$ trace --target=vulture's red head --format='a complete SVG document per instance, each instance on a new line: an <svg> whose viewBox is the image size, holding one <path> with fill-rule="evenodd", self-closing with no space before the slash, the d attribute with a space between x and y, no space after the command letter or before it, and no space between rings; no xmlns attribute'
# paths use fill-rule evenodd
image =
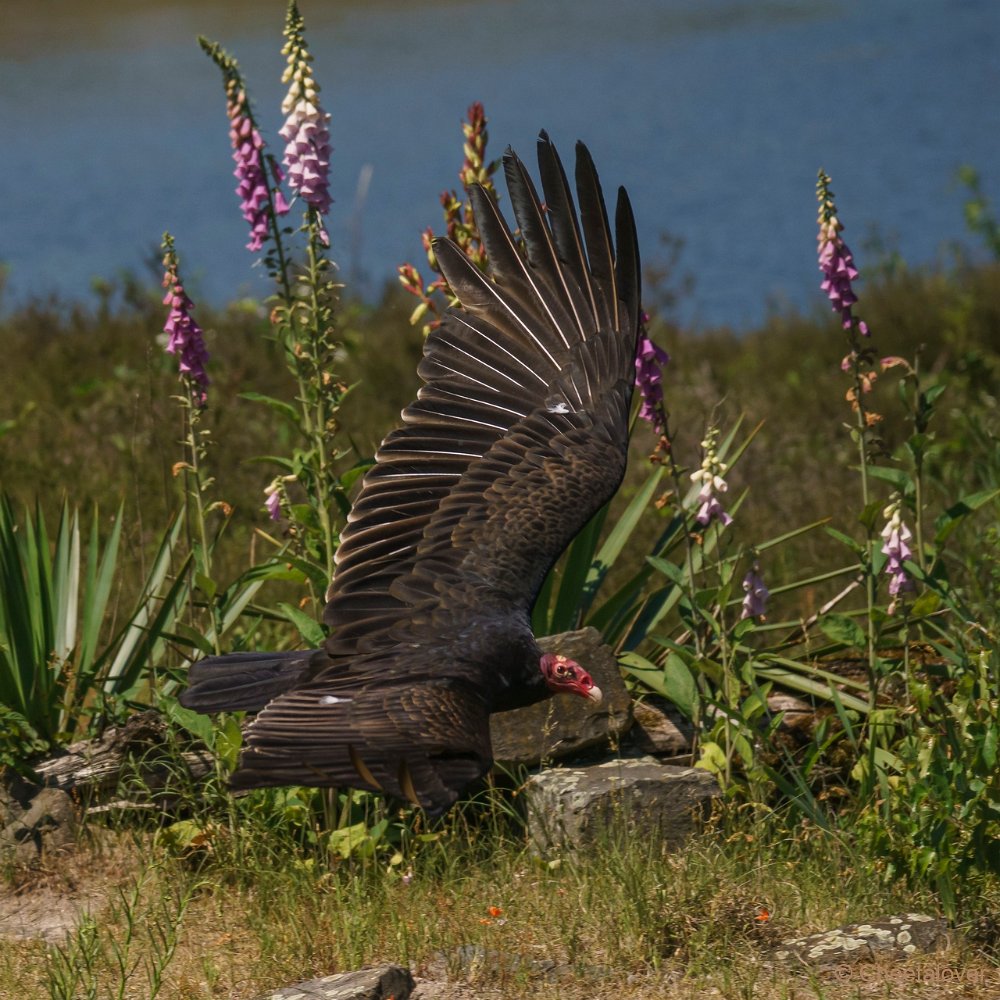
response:
<svg viewBox="0 0 1000 1000"><path fill-rule="evenodd" d="M596 703L600 702L603 696L601 690L594 682L589 673L573 660L565 656L546 652L540 659L540 668L549 689L555 693L574 693Z"/></svg>

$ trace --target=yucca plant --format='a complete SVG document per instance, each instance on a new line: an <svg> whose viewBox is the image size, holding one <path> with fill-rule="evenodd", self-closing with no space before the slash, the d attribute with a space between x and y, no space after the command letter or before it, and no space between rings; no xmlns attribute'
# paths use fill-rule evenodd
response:
<svg viewBox="0 0 1000 1000"><path fill-rule="evenodd" d="M146 680L145 667L160 657L164 642L161 634L170 627L184 605L188 587L185 561L171 573L171 565L182 522L175 518L166 531L130 614L109 636L104 629L113 609L119 564L122 517L119 509L107 539L101 544L97 509L92 516L86 547L81 540L80 514L65 502L52 540L40 507L16 519L10 497L0 493L0 702L8 729L42 747L85 732L93 719L107 710L108 701L133 695Z"/></svg>

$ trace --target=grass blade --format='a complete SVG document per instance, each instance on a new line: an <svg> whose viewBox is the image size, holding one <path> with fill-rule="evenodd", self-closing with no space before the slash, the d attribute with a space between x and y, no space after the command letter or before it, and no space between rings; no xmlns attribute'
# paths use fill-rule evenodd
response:
<svg viewBox="0 0 1000 1000"><path fill-rule="evenodd" d="M52 582L55 619L53 625L53 652L58 664L66 664L70 657L76 644L77 621L80 592L80 539L78 514L75 510L70 516L68 502L64 501L58 528L51 577Z"/></svg>
<svg viewBox="0 0 1000 1000"><path fill-rule="evenodd" d="M90 537L86 578L87 582L79 651L77 657L78 671L92 679L94 675L97 646L117 571L117 563L122 526L123 507L120 505L110 534L98 565L98 515L95 508Z"/></svg>

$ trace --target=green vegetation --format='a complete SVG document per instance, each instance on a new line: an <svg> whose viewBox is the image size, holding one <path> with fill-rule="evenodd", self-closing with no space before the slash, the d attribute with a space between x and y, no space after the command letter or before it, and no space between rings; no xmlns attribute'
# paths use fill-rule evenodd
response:
<svg viewBox="0 0 1000 1000"><path fill-rule="evenodd" d="M41 302L5 314L0 327L0 763L29 774L37 756L150 705L162 711L180 742L199 739L212 750L218 770L197 788L178 769L168 791L128 790L165 806L160 821L89 822L78 863L106 874L117 892L99 916L83 918L65 944L0 950L0 992L62 997L251 995L269 985L385 959L420 965L469 943L569 964L580 978L550 989L573 997L594 974L615 994L684 996L680 977L732 997L751 995L762 980L760 950L775 938L904 908L936 911L965 926L993 927L1000 898L1000 655L996 601L1000 570L999 263L972 263L957 249L939 267L912 271L896 256L870 266L862 303L854 301L852 264L825 175L819 180L822 263L841 323L827 313L774 315L758 332L684 331L670 321L671 271L648 276L649 335L670 350L662 405L650 396L653 368L640 377L647 405L633 432L630 470L620 495L584 529L545 585L534 615L539 632L594 625L616 651L637 697L663 696L691 718L697 738L691 760L716 775L725 794L713 827L680 854L639 843L545 863L529 857L511 797L490 790L431 829L420 815L366 794L279 788L234 799L223 790L241 743L239 717L209 720L180 708L174 697L188 659L217 651L320 643L319 610L351 493L379 441L414 394L424 332L441 313L447 289L408 266L378 304L355 303L333 283L323 219L330 197L296 182L303 222L288 226L280 170L265 154L238 65L218 44L202 43L223 74L232 134L253 137L236 150L244 214L276 287L273 298L195 314L172 239L164 237L170 355L165 352L163 295L132 276L99 286L96 307ZM295 3L287 23L291 130L325 128ZM491 186L483 108L473 105L465 131L463 178ZM776 692L793 692L816 708L815 724L792 744L767 701ZM444 199L446 229L480 265L483 251L466 204L454 193ZM967 223L996 257L997 224L970 170ZM505 996L540 993L524 969L505 972ZM11 886L30 886L38 874L7 873Z"/></svg>
<svg viewBox="0 0 1000 1000"><path fill-rule="evenodd" d="M722 631L703 628L702 660L692 657L694 619L683 581L652 635L672 637L668 648L648 639L629 663L635 683L706 708L720 702L738 711L736 729L702 715L702 752L730 790L726 825L674 858L646 854L538 867L507 818L473 811L433 837L362 796L348 808L307 790L256 793L235 803L215 784L188 792L191 812L156 835L133 825L112 850L127 857L117 868L122 894L96 923L85 923L41 973L39 945L16 946L0 962L0 991L31 981L40 996L115 995L121 948L151 984L160 975L160 996L252 995L257 988L381 959L427 963L436 951L470 943L616 970L615 989L666 990L677 970L732 997L763 976L755 957L774 935L812 930L894 909L946 910L963 925L988 919L996 904L997 771L996 500L971 517L951 519L933 615L924 620L878 617L886 635L876 684L894 700L877 706L877 725L867 725L868 684L840 684L841 702L820 723L807 747L790 750L775 742L759 696L776 682L763 654L783 630L812 617L852 576L821 577L856 558L821 528L795 534L795 526L823 520L854 537L857 502L836 322L817 317L776 317L767 329L740 338L723 330L695 335L661 324L652 331L672 352L665 379L676 459L693 468L706 422L749 424L721 445L740 455L727 472L739 538L787 540L755 546L772 592L769 621L736 635L740 549L713 528L699 539L696 602L715 609L724 587L732 647L755 652L720 661ZM145 592L171 512L184 508L185 489L170 467L183 456L183 435L172 416L173 366L155 342L163 315L134 291L91 312L37 306L6 316L0 334L5 344L36 344L36 352L8 348L0 458L22 546L43 517L56 525L67 501L87 525L92 511L123 511L111 521L98 517L98 541L80 531L81 566L119 550L94 659L107 654ZM995 330L1000 319L1000 268L961 266L929 272L898 270L867 283L864 310L887 354L920 351L921 368L947 389L938 399L925 471L927 501L941 513L955 506L948 498L993 492L998 482ZM213 402L202 415L215 494L234 504L212 563L220 580L235 580L285 542L262 507L269 472L248 460L286 439L267 410L237 395L247 389L280 398L293 392L259 311L245 304L203 319L212 356ZM356 451L340 459L344 472L365 459L412 392L422 337L407 321L408 304L392 290L378 306L344 306L343 379L358 386L344 401L340 419ZM638 427L627 486L579 561L604 580L595 610L641 577L649 593L663 589L663 562L684 568L689 535L673 498L657 510L670 473L647 463L657 437ZM183 647L168 639L149 663L162 683L131 686L124 700L83 696L75 736L151 698L215 746L222 774L235 761L239 729L184 715L171 702ZM310 593L303 573L266 582L231 628L227 644L301 641L280 609ZM855 589L794 660L801 668L864 643L861 591ZM886 452L893 453L912 431L891 370L877 388ZM203 610L186 589L171 636L207 628ZM25 743L7 718L6 759L23 767L42 744ZM555 617L570 564L550 606L554 628L589 619L586 607ZM181 531L166 584L183 580L190 547ZM539 991L525 973L508 973L504 987L512 997ZM55 568L67 550L70 512L49 542ZM71 738L69 721L34 730L48 740ZM85 572L78 595L82 603L105 596ZM767 932L752 921L758 904L777 916ZM481 924L492 905L503 907L507 924ZM432 930L412 914L443 913ZM735 952L735 964L722 975L718 956Z"/></svg>

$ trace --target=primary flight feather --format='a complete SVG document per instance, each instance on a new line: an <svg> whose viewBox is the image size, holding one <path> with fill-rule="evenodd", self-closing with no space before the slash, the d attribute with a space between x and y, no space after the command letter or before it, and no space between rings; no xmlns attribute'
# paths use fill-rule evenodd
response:
<svg viewBox="0 0 1000 1000"><path fill-rule="evenodd" d="M575 176L579 215L560 158L544 132L537 146L543 201L518 156L509 150L502 162L520 241L516 241L491 196L479 186L468 191L491 269L487 277L448 239L433 242L439 266L460 303L428 337L418 373L425 383L377 452L341 536L323 620L332 630L322 649L287 653L239 653L195 662L181 704L200 711L257 711L231 783L234 789L286 784L354 787L386 792L439 815L492 766L489 713L531 704L559 691L600 699L591 677L574 660L540 651L530 629L531 611L544 578L570 541L616 491L624 474L639 318L639 262L634 222L626 193L619 189L613 238L599 181L587 148L577 143Z"/></svg>

